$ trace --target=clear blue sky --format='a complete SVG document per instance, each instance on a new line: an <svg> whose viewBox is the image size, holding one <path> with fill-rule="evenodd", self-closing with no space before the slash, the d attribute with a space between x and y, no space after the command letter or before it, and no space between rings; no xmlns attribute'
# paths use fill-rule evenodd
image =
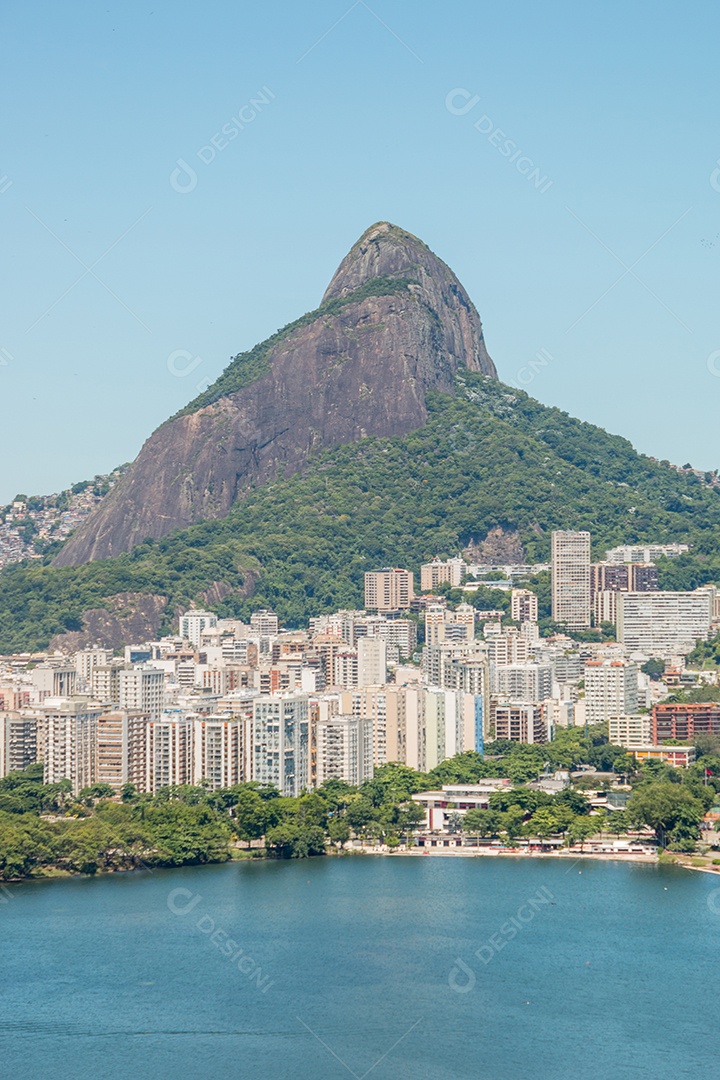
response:
<svg viewBox="0 0 720 1080"><path fill-rule="evenodd" d="M707 468L720 467L716 420L720 401L720 165L718 50L720 9L716 3L498 3L408 0L229 3L6 0L0 15L0 52L7 109L0 125L0 186L4 312L0 332L0 503L17 493L48 493L134 457L147 435L222 370L229 358L316 305L337 264L364 228L386 218L423 238L460 276L482 315L488 346L504 381L525 386L535 397L629 437L642 451ZM171 177L182 159L196 174Z"/></svg>

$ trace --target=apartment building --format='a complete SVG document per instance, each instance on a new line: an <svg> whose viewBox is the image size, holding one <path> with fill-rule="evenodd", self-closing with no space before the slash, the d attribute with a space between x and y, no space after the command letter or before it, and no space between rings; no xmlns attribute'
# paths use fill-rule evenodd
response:
<svg viewBox="0 0 720 1080"><path fill-rule="evenodd" d="M212 790L231 787L250 779L250 743L251 722L245 716L211 715L193 718L193 783L206 782Z"/></svg>
<svg viewBox="0 0 720 1080"><path fill-rule="evenodd" d="M96 765L95 782L108 784L118 794L126 783L132 784L140 791L146 791L147 769L147 728L150 718L147 714L112 711L98 716L96 734Z"/></svg>
<svg viewBox="0 0 720 1080"><path fill-rule="evenodd" d="M10 773L23 770L37 761L37 735L38 715L30 710L12 711L0 711L0 778Z"/></svg>
<svg viewBox="0 0 720 1080"><path fill-rule="evenodd" d="M523 702L539 703L551 698L553 689L553 669L552 664L530 662L523 664L490 664L491 673L490 684L491 693L504 700Z"/></svg>
<svg viewBox="0 0 720 1080"><path fill-rule="evenodd" d="M693 592L636 592L618 593L617 630L618 640L630 651L639 651L650 656L661 658L677 655L687 655L694 647L698 640L708 640L711 622L714 595L707 589Z"/></svg>
<svg viewBox="0 0 720 1080"><path fill-rule="evenodd" d="M538 599L536 593L531 590L518 588L513 588L511 592L511 618L516 622L523 623L528 622L533 623L537 623L538 619Z"/></svg>
<svg viewBox="0 0 720 1080"><path fill-rule="evenodd" d="M459 557L443 561L437 557L429 563L422 564L420 574L421 592L434 592L441 584L448 583L454 588L459 587L467 570L467 565L463 559Z"/></svg>
<svg viewBox="0 0 720 1080"><path fill-rule="evenodd" d="M147 714L151 719L158 719L163 710L165 677L163 672L152 667L134 667L130 669L120 670L118 674L118 706L122 710Z"/></svg>
<svg viewBox="0 0 720 1080"><path fill-rule="evenodd" d="M698 734L720 734L720 703L680 704L665 702L654 706L652 712L652 744L659 744L668 739L690 741Z"/></svg>
<svg viewBox="0 0 720 1080"><path fill-rule="evenodd" d="M608 734L610 743L630 749L649 745L653 743L651 715L647 714L624 715L611 716L608 721Z"/></svg>
<svg viewBox="0 0 720 1080"><path fill-rule="evenodd" d="M409 609L414 598L413 574L405 569L397 568L383 568L365 573L365 609L383 612L395 612Z"/></svg>
<svg viewBox="0 0 720 1080"><path fill-rule="evenodd" d="M551 737L542 706L538 704L526 703L499 703L491 705L491 725L495 739L530 744L539 744L547 742Z"/></svg>
<svg viewBox="0 0 720 1080"><path fill-rule="evenodd" d="M372 778L374 765L373 760L374 753L373 724L371 717L347 715L329 715L318 720L315 727L316 781L317 787L333 778L357 786Z"/></svg>
<svg viewBox="0 0 720 1080"><path fill-rule="evenodd" d="M638 708L638 669L634 663L619 661L590 661L585 664L584 680L585 684L586 720L590 724L604 722L613 717L626 716L636 713Z"/></svg>
<svg viewBox="0 0 720 1080"><path fill-rule="evenodd" d="M285 796L297 796L308 786L310 771L310 750L308 697L304 695L287 695L280 697L259 696L253 703L252 740L252 779L276 786Z"/></svg>
<svg viewBox="0 0 720 1080"><path fill-rule="evenodd" d="M689 551L688 544L672 543L670 544L633 545L621 545L608 550L606 554L606 561L613 563L653 563L659 558L672 558L677 557Z"/></svg>
<svg viewBox="0 0 720 1080"><path fill-rule="evenodd" d="M65 779L70 781L75 794L96 782L97 770L97 731L99 718L106 710L99 704L88 698L47 698L41 707L42 718L39 723L39 752L44 766L43 783L57 783Z"/></svg>
<svg viewBox="0 0 720 1080"><path fill-rule="evenodd" d="M256 635L262 637L274 637L278 635L279 631L279 622L277 614L267 609L263 609L252 613L250 620L250 629L251 635Z"/></svg>
<svg viewBox="0 0 720 1080"><path fill-rule="evenodd" d="M364 637L358 639L357 654L357 685L361 687L384 685L387 681L387 644L381 637Z"/></svg>
<svg viewBox="0 0 720 1080"><path fill-rule="evenodd" d="M591 624L590 553L591 538L589 532L557 530L552 533L551 579L552 585L552 620L564 625L570 630L587 629Z"/></svg>
<svg viewBox="0 0 720 1080"><path fill-rule="evenodd" d="M193 784L193 720L181 710L166 710L158 718L149 720L146 727L146 773L145 790L152 794L164 787L178 785Z"/></svg>
<svg viewBox="0 0 720 1080"><path fill-rule="evenodd" d="M179 632L182 639L191 643L196 648L200 647L202 634L205 630L216 628L218 623L217 616L210 612L191 609L181 616L179 622Z"/></svg>

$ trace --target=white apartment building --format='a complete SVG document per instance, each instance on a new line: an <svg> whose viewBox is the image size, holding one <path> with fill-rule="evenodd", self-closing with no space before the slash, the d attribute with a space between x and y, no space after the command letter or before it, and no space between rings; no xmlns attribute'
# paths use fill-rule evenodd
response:
<svg viewBox="0 0 720 1080"><path fill-rule="evenodd" d="M428 686L425 690L425 756L424 769L429 771L444 760L457 754L478 748L478 732L477 727L478 717L477 706L480 701L480 716L482 720L482 698L459 691L445 690Z"/></svg>
<svg viewBox="0 0 720 1080"><path fill-rule="evenodd" d="M688 544L672 543L671 544L637 545L621 545L606 551L606 561L613 563L651 563L662 557L670 558L677 557L689 551Z"/></svg>
<svg viewBox="0 0 720 1080"><path fill-rule="evenodd" d="M283 795L296 797L309 785L310 752L308 698L304 695L286 695L282 696L260 696L253 701L252 742L252 779L264 784L275 785Z"/></svg>
<svg viewBox="0 0 720 1080"><path fill-rule="evenodd" d="M610 623L617 625L618 591L614 590L601 590L594 593L592 598L593 618L593 622L595 626L601 626L602 623Z"/></svg>
<svg viewBox="0 0 720 1080"><path fill-rule="evenodd" d="M144 713L152 719L158 719L164 708L164 693L165 677L163 671L150 667L135 667L130 669L120 670L118 674L118 706L122 711Z"/></svg>
<svg viewBox="0 0 720 1080"><path fill-rule="evenodd" d="M486 639L488 659L494 665L513 665L525 663L529 660L531 643L527 636L519 633L515 629L487 635Z"/></svg>
<svg viewBox="0 0 720 1080"><path fill-rule="evenodd" d="M513 588L511 592L511 617L513 621L521 623L529 622L534 623L538 623L538 599L536 594L532 590L517 588Z"/></svg>
<svg viewBox="0 0 720 1080"><path fill-rule="evenodd" d="M630 749L645 746L652 744L652 723L650 713L610 717L608 721L608 733L610 743Z"/></svg>
<svg viewBox="0 0 720 1080"><path fill-rule="evenodd" d="M552 619L557 623L564 624L569 630L589 628L591 624L591 589L590 556L591 538L589 532L557 530L552 533L551 579L552 583Z"/></svg>
<svg viewBox="0 0 720 1080"><path fill-rule="evenodd" d="M698 640L708 640L712 616L712 592L702 589L694 592L624 592L618 594L617 637L629 652L639 651L649 656L663 658L675 655L687 655L694 647Z"/></svg>
<svg viewBox="0 0 720 1080"><path fill-rule="evenodd" d="M159 718L148 721L146 728L146 775L145 790L152 794L164 787L178 785L193 784L193 719L180 710L169 710L162 713Z"/></svg>
<svg viewBox="0 0 720 1080"><path fill-rule="evenodd" d="M373 777L373 723L370 717L347 715L335 715L317 720L315 736L316 744L316 784L320 787L326 780L337 779L358 786Z"/></svg>
<svg viewBox="0 0 720 1080"><path fill-rule="evenodd" d="M425 642L426 646L438 645L447 642L460 642L473 640L475 635L475 610L470 604L462 603L454 610L450 610L443 604L428 604L425 615Z"/></svg>
<svg viewBox="0 0 720 1080"><path fill-rule="evenodd" d="M65 779L70 780L74 794L96 782L97 768L97 731L98 721L104 710L102 706L85 698L47 698L42 705L39 738L40 752L44 767L43 779L46 784L59 782Z"/></svg>
<svg viewBox="0 0 720 1080"><path fill-rule="evenodd" d="M417 647L417 624L411 620L386 618L381 616L366 616L362 623L356 627L357 632L366 627L366 637L381 637L388 647L388 660L391 660L391 650L400 658L407 658L412 656ZM358 632L357 641L362 637Z"/></svg>
<svg viewBox="0 0 720 1080"><path fill-rule="evenodd" d="M216 615L210 612L191 609L180 617L179 626L179 632L181 637L192 644L197 648L200 646L202 632L207 629L211 629L217 627L218 620Z"/></svg>
<svg viewBox="0 0 720 1080"><path fill-rule="evenodd" d="M78 678L85 688L89 688L91 684L92 674L96 667L109 664L113 657L112 650L97 647L95 648L78 651L73 657L76 673Z"/></svg>
<svg viewBox="0 0 720 1080"><path fill-rule="evenodd" d="M530 662L523 664L491 664L491 692L504 700L509 701L540 703L552 697L553 687L553 668L551 664Z"/></svg>
<svg viewBox="0 0 720 1080"><path fill-rule="evenodd" d="M205 780L213 790L230 787L248 780L250 775L250 753L249 738L252 726L250 720L242 716L211 715L207 716L197 716L193 718L193 781L196 785Z"/></svg>
<svg viewBox="0 0 720 1080"><path fill-rule="evenodd" d="M0 711L0 778L10 773L23 770L37 761L37 731L38 719L37 714L27 710L21 711Z"/></svg>
<svg viewBox="0 0 720 1080"><path fill-rule="evenodd" d="M332 659L332 685L347 689L351 689L358 686L359 674L358 652L354 649L343 649L335 652Z"/></svg>
<svg viewBox="0 0 720 1080"><path fill-rule="evenodd" d="M252 613L250 621L250 629L251 635L257 635L261 637L273 637L278 635L279 631L279 622L278 617L274 612L265 609Z"/></svg>
<svg viewBox="0 0 720 1080"><path fill-rule="evenodd" d="M33 699L35 703L41 703L48 698L69 698L75 696L77 674L74 666L65 664L55 665L49 664L40 664L31 671L30 676L33 689Z"/></svg>
<svg viewBox="0 0 720 1080"><path fill-rule="evenodd" d="M608 660L586 662L584 679L585 684L586 722L591 724L604 722L613 717L624 716L636 713L638 708L638 669L634 663Z"/></svg>
<svg viewBox="0 0 720 1080"><path fill-rule="evenodd" d="M387 646L385 640L379 637L365 637L358 639L357 652L357 685L361 687L384 685L387 681Z"/></svg>

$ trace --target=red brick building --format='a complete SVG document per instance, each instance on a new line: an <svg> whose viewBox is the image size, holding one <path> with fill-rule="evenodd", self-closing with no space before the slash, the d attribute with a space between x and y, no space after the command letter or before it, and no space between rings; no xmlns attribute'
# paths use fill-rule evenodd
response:
<svg viewBox="0 0 720 1080"><path fill-rule="evenodd" d="M652 742L657 745L666 739L690 740L697 734L720 734L720 703L687 704L663 703L654 706L652 714Z"/></svg>

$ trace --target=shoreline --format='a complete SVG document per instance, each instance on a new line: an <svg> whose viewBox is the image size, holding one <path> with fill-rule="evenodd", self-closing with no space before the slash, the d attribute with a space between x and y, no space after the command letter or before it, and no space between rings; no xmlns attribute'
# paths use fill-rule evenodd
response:
<svg viewBox="0 0 720 1080"><path fill-rule="evenodd" d="M367 846L360 848L327 851L327 856L380 856L421 858L426 857L469 858L551 859L578 862L584 860L625 862L674 865L687 870L720 875L720 866L694 865L689 861L694 856L663 858L657 853L621 852L596 852L564 849L560 851L530 852L520 849L464 848L416 848L394 849ZM31 882L54 881L73 879L105 878L118 874L125 875L159 870L168 871L197 867L220 866L239 862L272 861L280 862L293 860L272 859L265 854L248 858L232 858L204 863L187 863L180 866L144 867L99 870L94 874L86 874L64 870L52 869L45 873L31 874L24 877L0 881L0 887ZM324 856L311 856L318 859Z"/></svg>
<svg viewBox="0 0 720 1080"><path fill-rule="evenodd" d="M403 850L379 850L368 851L369 854L418 857L428 856L452 857L476 857L538 859L555 859L575 861L582 859L601 861L628 861L654 864L660 862L657 854L614 852L565 851L561 852L536 852L490 849L434 849L418 848Z"/></svg>

